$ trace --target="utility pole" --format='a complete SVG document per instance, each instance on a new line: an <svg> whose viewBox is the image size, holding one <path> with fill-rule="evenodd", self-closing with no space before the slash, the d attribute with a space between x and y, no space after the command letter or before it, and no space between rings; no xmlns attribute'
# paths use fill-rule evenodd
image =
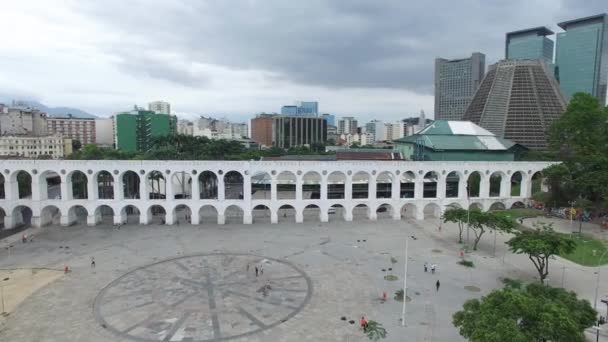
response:
<svg viewBox="0 0 608 342"><path fill-rule="evenodd" d="M408 248L409 236L406 235L405 252L404 272L403 291L403 298L402 313L401 317L402 325L404 328L406 325L406 320L405 322L406 314L407 290L407 280L408 258Z"/></svg>

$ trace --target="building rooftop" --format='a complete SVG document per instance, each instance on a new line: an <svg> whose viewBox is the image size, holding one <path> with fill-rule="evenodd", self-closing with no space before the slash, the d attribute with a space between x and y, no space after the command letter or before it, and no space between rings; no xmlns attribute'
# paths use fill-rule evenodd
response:
<svg viewBox="0 0 608 342"><path fill-rule="evenodd" d="M541 26L537 27L514 31L506 33L507 37L532 33L536 33L537 35L542 36L553 35L554 33L553 31L548 28L544 26Z"/></svg>
<svg viewBox="0 0 608 342"><path fill-rule="evenodd" d="M418 144L422 144L426 147L437 150L483 150L492 151L507 150L511 148L516 144L510 140L501 138L496 136L487 130L469 121L455 121L437 120L430 124L414 135L395 140L396 143Z"/></svg>
<svg viewBox="0 0 608 342"><path fill-rule="evenodd" d="M597 21L604 20L607 15L606 13L601 13L603 14L599 14L591 16L580 18L562 22L557 24L559 27L565 30L567 30L568 26L588 21Z"/></svg>

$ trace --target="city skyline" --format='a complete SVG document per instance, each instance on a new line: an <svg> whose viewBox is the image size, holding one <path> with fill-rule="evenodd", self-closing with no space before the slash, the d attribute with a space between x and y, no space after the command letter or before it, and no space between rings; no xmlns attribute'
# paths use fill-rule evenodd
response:
<svg viewBox="0 0 608 342"><path fill-rule="evenodd" d="M202 5L179 3L145 2L146 11L140 11L145 3L122 5L118 2L105 3L101 6L68 1L42 8L31 1L6 5L4 21L19 30L0 33L4 43L0 71L5 76L0 82L0 94L10 98L38 100L47 104L76 107L101 116L125 110L135 103L144 104L154 99L164 99L172 104L174 112L185 118L195 117L200 113L218 113L236 121L245 120L259 112L271 112L295 98L312 98L323 104L323 111L340 116L355 116L363 122L378 117L387 121L413 116L421 109L433 115L433 62L435 57L457 58L478 50L486 55L488 65L504 57L504 33L544 24L556 32L561 32L556 23L605 12L602 1L586 2L584 8L574 1L495 4L483 4L483 9L463 26L458 17L478 6L465 6L443 2L432 4L376 4L336 2L329 4L313 2L284 4L269 2L209 2ZM288 14L294 23L288 35L275 29L273 23L283 19ZM310 18L319 23L312 31L308 23L297 24L299 16ZM220 12L236 20L211 20ZM161 25L149 12L162 14L165 19ZM284 52L272 50L287 44L292 46ZM228 11L240 6L247 11Z"/></svg>

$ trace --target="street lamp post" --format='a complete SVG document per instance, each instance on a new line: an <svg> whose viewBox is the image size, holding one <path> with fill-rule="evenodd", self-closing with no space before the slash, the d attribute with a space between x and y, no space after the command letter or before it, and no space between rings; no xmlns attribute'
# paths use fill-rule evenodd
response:
<svg viewBox="0 0 608 342"><path fill-rule="evenodd" d="M406 315L407 290L407 280L408 258L408 249L409 235L408 237L406 233L405 254L404 268L403 295L403 302L402 309L401 322L403 327L405 327L406 323L405 319Z"/></svg>
<svg viewBox="0 0 608 342"><path fill-rule="evenodd" d="M0 283L0 294L2 307L2 311L1 313L2 315L6 315L4 297L4 290L3 292L4 286L4 282L9 280L11 278L7 277L3 279L2 283Z"/></svg>
<svg viewBox="0 0 608 342"><path fill-rule="evenodd" d="M600 269L602 259L608 252L608 250L605 250L603 254L600 257L598 261L597 270L596 286L595 290L594 309L597 313L597 301L599 289L600 274L601 268ZM596 337L596 341L599 341L599 319L597 322Z"/></svg>

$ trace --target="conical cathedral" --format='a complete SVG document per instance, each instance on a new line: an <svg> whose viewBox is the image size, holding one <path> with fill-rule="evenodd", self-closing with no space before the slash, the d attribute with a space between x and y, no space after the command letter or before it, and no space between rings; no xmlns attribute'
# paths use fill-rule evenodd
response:
<svg viewBox="0 0 608 342"><path fill-rule="evenodd" d="M566 108L566 102L549 66L541 60L503 60L491 66L474 96L462 119L471 121L499 136L508 139L532 149L547 149L547 133L551 123L562 115Z"/></svg>

